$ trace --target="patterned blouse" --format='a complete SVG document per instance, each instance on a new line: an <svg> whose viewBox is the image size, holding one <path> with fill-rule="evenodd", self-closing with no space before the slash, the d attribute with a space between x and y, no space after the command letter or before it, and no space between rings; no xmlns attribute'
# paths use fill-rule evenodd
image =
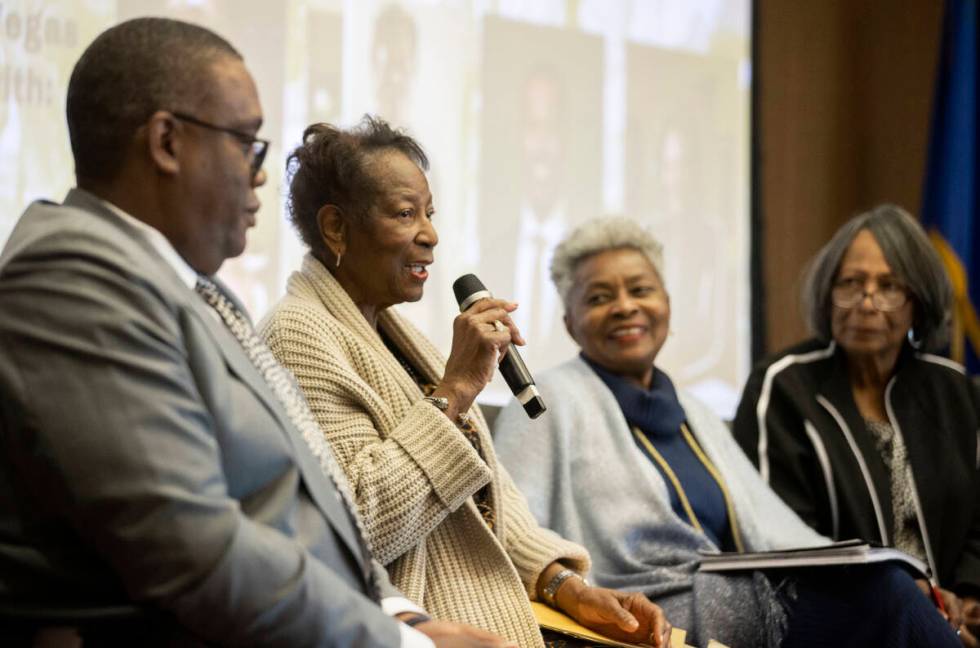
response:
<svg viewBox="0 0 980 648"><path fill-rule="evenodd" d="M866 426L884 463L890 472L891 492L891 502L894 520L893 544L897 549L926 561L926 554L917 518L913 492L913 478L908 460L907 450L901 435L897 434L889 422L865 419Z"/></svg>

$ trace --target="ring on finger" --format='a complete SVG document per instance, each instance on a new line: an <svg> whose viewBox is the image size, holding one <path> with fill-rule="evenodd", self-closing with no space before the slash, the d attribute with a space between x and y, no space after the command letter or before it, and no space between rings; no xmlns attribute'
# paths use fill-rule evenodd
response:
<svg viewBox="0 0 980 648"><path fill-rule="evenodd" d="M492 325L493 329L498 332L502 332L506 330L506 327L498 320L493 320Z"/></svg>

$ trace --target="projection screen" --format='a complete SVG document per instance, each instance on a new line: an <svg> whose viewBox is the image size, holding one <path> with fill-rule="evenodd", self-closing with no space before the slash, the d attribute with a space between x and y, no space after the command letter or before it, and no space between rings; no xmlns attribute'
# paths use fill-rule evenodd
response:
<svg viewBox="0 0 980 648"><path fill-rule="evenodd" d="M672 332L657 362L683 387L695 392L725 417L731 415L749 363L749 192L750 0L467 0L306 0L36 1L0 2L0 242L5 241L22 210L35 198L61 199L74 180L64 112L65 90L72 67L83 49L104 27L138 15L165 15L204 24L225 36L241 51L258 84L265 115L261 136L274 140L265 166L270 179L260 191L263 206L244 255L225 264L219 274L237 291L257 321L278 298L304 252L286 217L285 159L308 123L321 121L350 126L367 113L379 115L415 136L427 150L440 241L422 301L399 307L447 354L456 307L450 285L458 275L474 271L495 294L521 303L515 317L528 341L523 358L534 373L570 358L577 351L565 332L560 302L547 277L553 245L579 223L594 217L626 214L649 225L665 245L665 281L671 296ZM480 399L500 404L510 396L499 377Z"/></svg>

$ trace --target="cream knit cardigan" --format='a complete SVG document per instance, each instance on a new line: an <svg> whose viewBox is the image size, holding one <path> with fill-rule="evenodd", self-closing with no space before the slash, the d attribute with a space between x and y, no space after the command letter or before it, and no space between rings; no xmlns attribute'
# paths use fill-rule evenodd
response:
<svg viewBox="0 0 980 648"><path fill-rule="evenodd" d="M274 355L295 374L315 416L350 479L372 551L387 568L395 585L435 617L463 622L492 631L526 646L544 646L529 605L538 576L555 559L584 574L591 566L586 550L537 525L524 499L496 457L485 420L476 406L472 411L486 461L482 460L460 431L444 414L422 399L421 391L331 274L311 255L305 256L301 270L289 278L286 295L259 327ZM438 384L444 369L444 359L417 329L389 308L380 313L378 324L426 379ZM496 522L494 532L486 526L471 496L489 481Z"/></svg>

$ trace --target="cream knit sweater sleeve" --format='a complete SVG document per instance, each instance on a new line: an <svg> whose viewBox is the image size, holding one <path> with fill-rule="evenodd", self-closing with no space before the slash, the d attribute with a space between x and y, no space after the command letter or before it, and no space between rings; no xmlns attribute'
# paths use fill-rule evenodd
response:
<svg viewBox="0 0 980 648"><path fill-rule="evenodd" d="M444 414L425 401L413 402L388 379L371 351L361 346L338 321L308 303L287 297L261 327L272 352L296 377L316 419L351 482L368 539L377 559L386 566L425 539L441 522L491 479L491 472L467 440Z"/></svg>
<svg viewBox="0 0 980 648"><path fill-rule="evenodd" d="M501 463L496 463L507 520L504 541L505 550L518 572L531 600L537 600L537 582L544 569L553 562L558 561L583 576L587 575L591 567L591 560L587 551L579 544L566 540L552 530L540 526L529 509L527 501Z"/></svg>

